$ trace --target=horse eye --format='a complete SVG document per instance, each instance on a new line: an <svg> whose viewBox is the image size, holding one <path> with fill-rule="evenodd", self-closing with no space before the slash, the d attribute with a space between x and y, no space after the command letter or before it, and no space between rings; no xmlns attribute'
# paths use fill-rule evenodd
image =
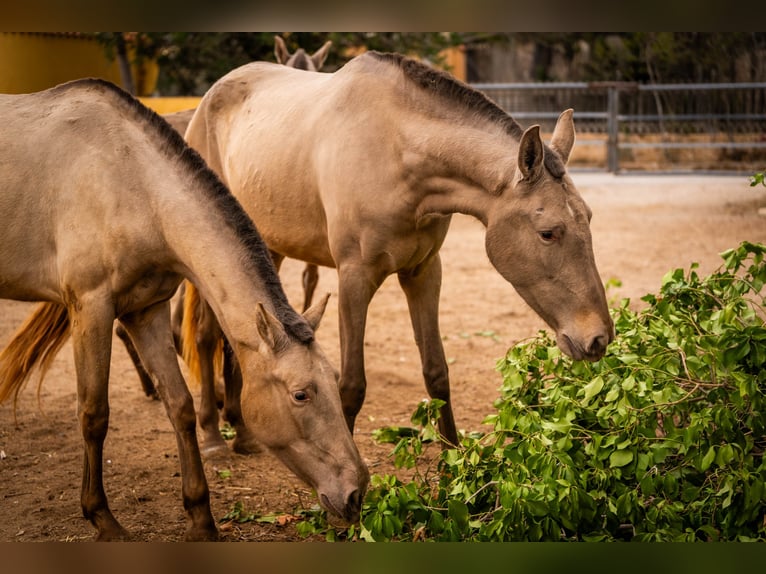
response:
<svg viewBox="0 0 766 574"><path fill-rule="evenodd" d="M539 235L544 241L549 242L553 240L554 238L554 231L552 230L545 230L539 232Z"/></svg>
<svg viewBox="0 0 766 574"><path fill-rule="evenodd" d="M309 400L309 394L302 390L293 393L293 397L295 401L300 402L305 402Z"/></svg>

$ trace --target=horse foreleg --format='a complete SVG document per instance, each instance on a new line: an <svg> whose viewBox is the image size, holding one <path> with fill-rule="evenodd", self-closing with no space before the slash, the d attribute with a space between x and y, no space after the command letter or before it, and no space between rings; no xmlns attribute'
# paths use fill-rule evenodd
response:
<svg viewBox="0 0 766 574"><path fill-rule="evenodd" d="M450 400L448 368L440 333L438 321L440 288L442 275L440 258L437 254L421 267L412 272L399 273L399 282L406 296L415 338L420 354L423 374L427 391L430 397L446 401L440 410L439 431L448 445L458 446L458 437Z"/></svg>
<svg viewBox="0 0 766 574"><path fill-rule="evenodd" d="M205 301L200 300L198 311L199 322L195 344L198 352L200 372L200 403L198 411L198 417L203 439L203 451L207 456L220 452L228 452L228 448L220 433L218 403L215 391L216 374L215 369L215 356L219 342L223 339L223 334L212 310Z"/></svg>
<svg viewBox="0 0 766 574"><path fill-rule="evenodd" d="M366 266L345 264L338 267L339 283L339 316L341 359L341 373L339 386L343 411L349 428L353 434L356 417L361 409L366 395L366 382L364 358L364 338L368 308L372 297L384 278L376 275Z"/></svg>
<svg viewBox="0 0 766 574"><path fill-rule="evenodd" d="M184 312L184 304L186 281L182 281L177 292L178 298L172 311L171 318L171 325L174 344L176 351L179 356L183 356L183 342L182 327Z"/></svg>
<svg viewBox="0 0 766 574"><path fill-rule="evenodd" d="M106 299L92 294L79 300L71 299L67 304L71 327L75 366L77 375L78 416L84 441L84 456L81 495L82 514L97 528L97 540L123 540L129 538L129 534L117 521L109 508L103 485L103 447L107 432L109 419L108 384L114 314L113 309Z"/></svg>
<svg viewBox="0 0 766 574"><path fill-rule="evenodd" d="M189 520L185 540L217 540L218 533L210 508L210 496L197 440L195 414L193 401L179 368L171 332L169 303L164 302L139 312L123 316L121 320L135 344L143 363L154 377L155 383L169 418L175 430L181 467L183 504Z"/></svg>
<svg viewBox="0 0 766 574"><path fill-rule="evenodd" d="M139 377L144 393L149 397L155 400L159 400L159 396L149 374L141 363L134 346L127 333L122 325L118 325L115 331L118 337L122 340L130 358L133 363Z"/></svg>

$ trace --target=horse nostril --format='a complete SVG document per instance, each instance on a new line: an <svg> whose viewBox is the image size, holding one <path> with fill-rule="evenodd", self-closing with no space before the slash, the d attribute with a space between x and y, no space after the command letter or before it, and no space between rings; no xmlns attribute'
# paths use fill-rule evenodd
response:
<svg viewBox="0 0 766 574"><path fill-rule="evenodd" d="M590 344L587 348L586 353L590 355L603 355L605 351L609 341L607 335L598 335L592 340Z"/></svg>
<svg viewBox="0 0 766 574"><path fill-rule="evenodd" d="M354 490L349 496L347 500L347 507L355 511L361 510L361 495L359 490Z"/></svg>

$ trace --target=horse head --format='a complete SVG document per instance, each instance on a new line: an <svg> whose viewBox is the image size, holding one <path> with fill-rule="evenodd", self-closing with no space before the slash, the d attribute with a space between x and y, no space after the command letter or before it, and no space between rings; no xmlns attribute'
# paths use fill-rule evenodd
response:
<svg viewBox="0 0 766 574"><path fill-rule="evenodd" d="M274 36L275 44L274 51L277 62L286 66L298 69L316 72L321 69L329 53L332 41L327 41L313 54L309 56L303 48L298 48L294 53L290 53L283 39L279 36Z"/></svg>
<svg viewBox="0 0 766 574"><path fill-rule="evenodd" d="M522 135L517 156L517 171L512 183L502 191L503 197L487 215L486 249L490 260L501 274L556 333L557 343L563 352L575 359L599 360L614 337L614 326L609 313L605 292L594 258L590 228L591 211L582 198L564 168L574 143L575 135L571 110L565 110L558 119L549 148L544 146L537 126L530 127Z"/></svg>
<svg viewBox="0 0 766 574"><path fill-rule="evenodd" d="M316 341L305 344L290 337L278 319L259 304L255 319L262 342L258 355L266 364L255 365L251 362L242 361L244 386L242 392L242 414L247 425L264 445L292 471L315 490L322 506L332 514L350 523L358 521L364 496L369 480L369 473L359 454L343 415L338 387L338 372L333 368ZM329 294L303 314L312 329L316 329L324 312Z"/></svg>

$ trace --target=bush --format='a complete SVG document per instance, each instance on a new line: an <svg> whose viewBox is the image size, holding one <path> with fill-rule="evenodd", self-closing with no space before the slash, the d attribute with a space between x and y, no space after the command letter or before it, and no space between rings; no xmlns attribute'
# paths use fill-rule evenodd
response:
<svg viewBox="0 0 766 574"><path fill-rule="evenodd" d="M328 526L321 511L311 511L299 529L303 534L326 532L329 539L344 537L367 540L582 541L622 540L669 541L766 540L766 466L763 455L766 444L766 332L762 288L766 280L765 245L745 243L722 254L724 265L708 277L700 278L693 263L687 272L679 268L664 276L659 293L644 296L645 309L632 312L626 299L612 312L618 334L604 358L595 363L574 362L562 355L546 331L511 348L497 366L504 379L493 413L486 420L494 430L462 437L460 448L437 452L431 465L424 468L424 450L440 448L433 439L440 401L422 402L412 417L418 429L381 429L378 437L397 442L392 455L397 466L415 468L415 479L405 484L394 476L373 476L359 525L340 532Z"/></svg>

